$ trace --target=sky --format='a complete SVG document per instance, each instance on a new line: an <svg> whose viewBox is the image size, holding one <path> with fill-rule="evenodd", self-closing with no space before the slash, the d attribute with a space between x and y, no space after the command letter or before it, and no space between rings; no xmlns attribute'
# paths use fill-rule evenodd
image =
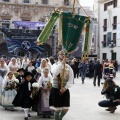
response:
<svg viewBox="0 0 120 120"><path fill-rule="evenodd" d="M93 6L94 0L79 0L79 1L82 6L90 6L92 10L93 8Z"/></svg>

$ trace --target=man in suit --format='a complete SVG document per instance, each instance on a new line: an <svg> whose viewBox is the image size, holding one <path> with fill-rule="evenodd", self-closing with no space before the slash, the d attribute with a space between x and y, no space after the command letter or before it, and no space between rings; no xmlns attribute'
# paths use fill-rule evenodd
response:
<svg viewBox="0 0 120 120"><path fill-rule="evenodd" d="M99 60L98 60L96 64L94 66L94 76L93 85L96 86L96 79L98 76L98 86L100 86L100 81L102 74L103 67Z"/></svg>

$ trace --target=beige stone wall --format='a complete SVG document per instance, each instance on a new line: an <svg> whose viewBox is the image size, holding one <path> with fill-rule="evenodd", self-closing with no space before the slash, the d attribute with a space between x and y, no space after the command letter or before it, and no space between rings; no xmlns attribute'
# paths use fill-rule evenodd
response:
<svg viewBox="0 0 120 120"><path fill-rule="evenodd" d="M40 18L45 18L45 16L50 16L50 13L56 8L62 7L59 9L65 11L68 11L66 12L71 11L72 6L70 5L68 6L64 5L63 7L63 0L48 0L49 2L49 4L41 4L41 1L43 0L30 0L30 3L23 3L23 0L10 0L10 2L4 2L1 0L0 1L0 19L5 20L13 21L16 20L20 21L23 20L34 21L38 21L42 19Z"/></svg>

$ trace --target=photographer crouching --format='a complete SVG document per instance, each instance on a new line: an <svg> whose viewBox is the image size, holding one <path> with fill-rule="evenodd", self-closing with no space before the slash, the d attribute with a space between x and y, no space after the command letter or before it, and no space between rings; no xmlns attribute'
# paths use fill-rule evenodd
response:
<svg viewBox="0 0 120 120"><path fill-rule="evenodd" d="M120 103L117 99L119 98L118 94L118 90L119 86L117 86L113 80L109 78L109 79L106 80L103 86L103 88L101 92L101 94L106 96L107 100L100 101L98 104L100 107L108 107L108 108L104 110L109 111L111 112L109 113L114 113L117 108L116 106L120 105Z"/></svg>

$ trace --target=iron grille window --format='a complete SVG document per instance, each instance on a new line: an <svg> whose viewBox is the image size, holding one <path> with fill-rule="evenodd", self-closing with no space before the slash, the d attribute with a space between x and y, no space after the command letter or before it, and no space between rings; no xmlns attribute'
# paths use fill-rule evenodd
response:
<svg viewBox="0 0 120 120"><path fill-rule="evenodd" d="M48 4L48 0L42 0L42 4Z"/></svg>

